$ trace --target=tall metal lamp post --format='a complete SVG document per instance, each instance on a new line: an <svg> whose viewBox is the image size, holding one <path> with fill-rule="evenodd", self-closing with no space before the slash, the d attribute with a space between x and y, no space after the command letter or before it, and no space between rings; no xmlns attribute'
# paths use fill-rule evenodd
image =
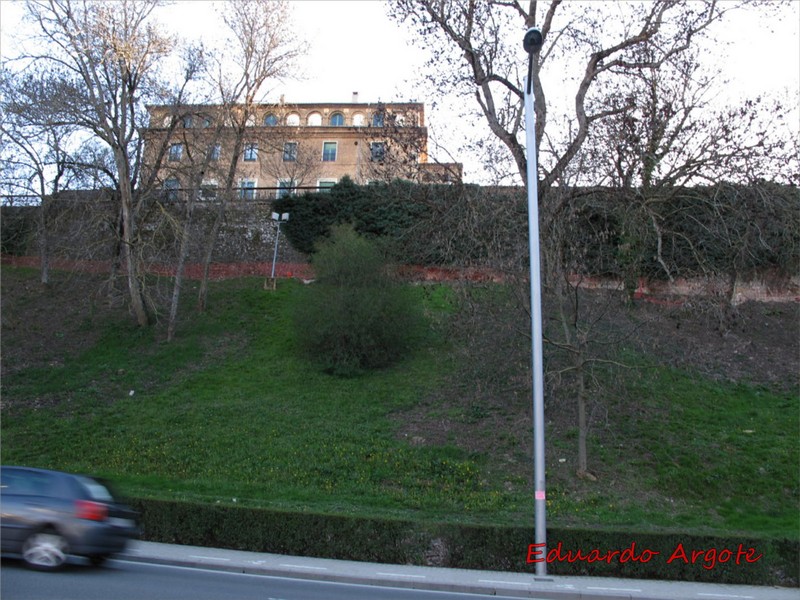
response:
<svg viewBox="0 0 800 600"><path fill-rule="evenodd" d="M526 32L523 42L523 46L529 57L525 97L527 163L528 220L529 224L530 281L533 405L534 469L534 507L535 525L534 538L541 559L546 558L546 508L544 444L544 404L541 295L540 253L538 203L538 177L533 89L533 70L534 58L543 45L543 37L539 28L531 28ZM542 560L536 563L536 575L546 576L547 572L546 560Z"/></svg>
<svg viewBox="0 0 800 600"><path fill-rule="evenodd" d="M275 241L272 264L271 277L272 290L276 288L276 282L275 275L280 233L281 224L289 220L289 213L280 213L272 212L271 216L273 221L275 221L277 226L277 230L275 238Z"/></svg>

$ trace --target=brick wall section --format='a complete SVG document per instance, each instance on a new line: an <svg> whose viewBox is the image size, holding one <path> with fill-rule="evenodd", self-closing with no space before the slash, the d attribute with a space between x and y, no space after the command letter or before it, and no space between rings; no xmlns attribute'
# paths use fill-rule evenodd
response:
<svg viewBox="0 0 800 600"><path fill-rule="evenodd" d="M800 302L800 275L787 280L766 274L748 281L735 282L732 292L730 282L720 278L677 279L673 282L640 280L633 297L661 304L674 305L682 303L685 297L711 296L728 298L733 305L748 301L767 302ZM503 275L496 271L474 268L465 269L408 265L399 267L398 272L405 281L420 282L469 281L474 282L503 282ZM210 266L209 277L212 281L249 276L270 277L272 270L272 262L215 263ZM53 259L50 268L95 273L109 272L111 262L105 261ZM312 266L306 262L278 262L275 266L275 275L279 278L292 278L310 281L314 276ZM616 280L573 276L573 282L585 288L624 290L624 283ZM38 268L41 260L36 256L4 256L0 257L3 265ZM202 265L197 263L185 265L184 278L198 280L202 278ZM174 275L174 266L153 263L148 267L151 273L166 276Z"/></svg>
<svg viewBox="0 0 800 600"><path fill-rule="evenodd" d="M270 277L272 272L272 262L254 262L252 263L214 263L210 265L209 274L209 280L220 280L250 276ZM51 259L51 269L94 273L110 273L111 261ZM275 276L281 278L294 278L308 280L313 279L313 271L309 263L294 263L280 262L275 264ZM40 268L40 260L38 256L9 256L3 255L1 260L3 265L36 268ZM203 271L202 265L197 263L185 265L184 274L185 279L201 280ZM148 272L164 276L173 276L175 272L174 266L154 263L148 265Z"/></svg>

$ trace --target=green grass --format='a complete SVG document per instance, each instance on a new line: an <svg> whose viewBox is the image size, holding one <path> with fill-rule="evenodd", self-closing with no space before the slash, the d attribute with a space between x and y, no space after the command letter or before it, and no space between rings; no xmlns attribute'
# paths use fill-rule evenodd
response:
<svg viewBox="0 0 800 600"><path fill-rule="evenodd" d="M122 316L92 325L103 330L98 342L58 366L27 368L3 378L3 463L33 465L108 476L129 496L240 504L291 510L503 525L532 522L533 509L528 478L502 460L506 453L524 463L523 441L509 432L495 431L497 452L473 452L458 437L445 445L415 444L398 433L405 414L423 399L442 390L455 364L445 336L431 336L411 358L391 368L346 380L315 371L296 351L289 312L301 284L283 281L275 292L263 290L259 279L213 284L208 314L186 312L174 343L161 341L159 327L139 331ZM569 456L574 447L573 432L548 431L549 524L629 528L635 531L659 529L799 537L798 399L753 387L714 382L683 372L654 367L631 375L617 386L631 392L610 405L607 433L591 437L590 456L601 481L594 485L559 472L558 456ZM453 308L444 287L419 287L419 295L433 322L445 321ZM478 427L489 412L477 405L455 414ZM432 420L456 409L445 407L431 413Z"/></svg>
<svg viewBox="0 0 800 600"><path fill-rule="evenodd" d="M421 510L430 517L492 512L503 506L504 499L481 480L481 459L456 448L414 448L396 438L392 414L411 406L438 378L435 348L422 349L405 364L354 379L335 378L314 370L295 352L288 311L299 284L283 283L276 292L263 292L258 279L216 286L211 312L186 325L174 344L155 341L152 331L140 331L126 325L110 324L98 344L58 369L31 369L4 379L4 397L42 401L51 408L14 410L3 421L4 461L103 474L115 479L128 494L352 513L412 515Z"/></svg>
<svg viewBox="0 0 800 600"><path fill-rule="evenodd" d="M589 452L593 464L598 465L605 486L584 487L578 496L558 487L550 493L553 513L568 521L639 529L686 530L701 533L757 534L798 539L800 535L800 459L798 398L757 387L713 381L672 369L652 366L636 373L623 373L628 396L611 402L608 433L591 437ZM561 442L562 453L569 450L575 442L571 439ZM629 493L613 494L615 486Z"/></svg>

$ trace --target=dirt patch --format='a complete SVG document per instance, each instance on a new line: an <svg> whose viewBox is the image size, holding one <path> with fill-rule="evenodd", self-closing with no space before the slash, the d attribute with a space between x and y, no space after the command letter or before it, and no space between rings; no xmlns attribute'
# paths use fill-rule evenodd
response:
<svg viewBox="0 0 800 600"><path fill-rule="evenodd" d="M72 273L61 271L52 273L49 285L45 286L40 283L38 273L5 268L0 282L2 335L0 339L2 350L1 375L5 375L33 367L62 367L68 358L77 354L94 344L97 338L97 329L93 325L112 315L119 315L122 309L102 292L108 276L89 273Z"/></svg>
<svg viewBox="0 0 800 600"><path fill-rule="evenodd" d="M744 382L789 392L797 392L800 375L800 304L793 302L746 302L733 307L700 298L686 301L683 306L671 309L645 304L637 307L642 325L635 346L667 364L696 371L710 378L735 382Z"/></svg>
<svg viewBox="0 0 800 600"><path fill-rule="evenodd" d="M616 339L620 346L649 357L657 363L685 369L716 380L763 386L780 393L797 394L800 388L800 305L794 302L747 302L734 306L709 298L682 298L680 302L649 302L642 298L629 305L623 295L597 289L584 294L581 301L592 304L586 312L602 315L602 333L605 339ZM503 484L508 491L529 485L532 444L532 405L530 381L530 339L521 332L523 328L502 327L498 322L502 315L477 312L471 315L473 331L465 335L463 327L457 334L468 370L456 372L446 386L424 399L413 409L397 416L401 437L413 445L454 445L489 457L510 478ZM551 373L559 367L545 344L546 367L551 372L547 380L545 417L548 429L548 471L564 471L565 466L573 472L576 415L575 402L559 402L551 398L569 398L571 391L563 386L563 381ZM601 435L616 394L625 395L625 390L602 389L599 397L592 397L588 411L592 435ZM512 317L520 322L528 317L521 312ZM551 445L553 439L562 440L562 448ZM627 410L646 410L629 403ZM572 485L589 486L572 480Z"/></svg>

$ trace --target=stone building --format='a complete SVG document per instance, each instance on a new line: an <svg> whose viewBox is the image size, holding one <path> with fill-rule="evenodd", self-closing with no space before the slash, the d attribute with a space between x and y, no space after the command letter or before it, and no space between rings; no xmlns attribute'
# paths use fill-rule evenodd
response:
<svg viewBox="0 0 800 600"><path fill-rule="evenodd" d="M399 178L421 183L453 183L461 180L462 164L429 162L423 103L359 103L355 93L351 103L290 104L285 102L223 108L219 105L163 106L149 106L150 126L145 131L145 161L168 196L176 197L190 190L198 190L200 199L212 199L228 188L238 200L269 199L292 193L328 189L346 175L359 184Z"/></svg>

